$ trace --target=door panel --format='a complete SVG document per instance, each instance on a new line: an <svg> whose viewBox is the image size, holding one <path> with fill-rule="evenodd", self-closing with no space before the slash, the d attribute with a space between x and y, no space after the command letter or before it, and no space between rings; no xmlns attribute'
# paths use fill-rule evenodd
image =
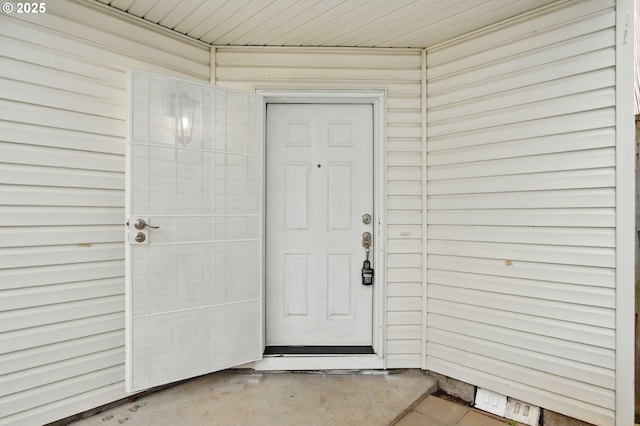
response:
<svg viewBox="0 0 640 426"><path fill-rule="evenodd" d="M127 387L130 392L207 373L261 358L262 349L262 185L262 102L261 97L137 72L131 76L131 138L128 148L127 214L128 218L127 280ZM135 228L135 220L141 218L154 227ZM144 241L136 241L137 234L144 234Z"/></svg>
<svg viewBox="0 0 640 426"><path fill-rule="evenodd" d="M362 214L373 214L373 106L361 104L269 104L267 108L267 135L266 290L266 345L320 345L333 346L372 345L372 288L361 284L360 270L366 254L362 244L362 232L373 232L373 224L362 223Z"/></svg>

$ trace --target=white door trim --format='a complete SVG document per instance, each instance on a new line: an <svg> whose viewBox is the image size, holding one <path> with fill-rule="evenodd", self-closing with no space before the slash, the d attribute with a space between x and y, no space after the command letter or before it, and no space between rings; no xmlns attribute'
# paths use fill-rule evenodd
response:
<svg viewBox="0 0 640 426"><path fill-rule="evenodd" d="M376 269L373 293L373 316L372 345L376 355L363 357L350 355L332 356L292 356L263 358L255 363L255 370L332 369L361 369L386 368L385 322L386 302L386 155L385 118L386 104L386 93L385 89L375 90L282 90L260 89L255 92L263 97L265 118L266 118L266 105L276 103L312 103L323 104L350 103L369 104L373 106L374 115L373 119L374 167L374 228L375 248L373 259Z"/></svg>

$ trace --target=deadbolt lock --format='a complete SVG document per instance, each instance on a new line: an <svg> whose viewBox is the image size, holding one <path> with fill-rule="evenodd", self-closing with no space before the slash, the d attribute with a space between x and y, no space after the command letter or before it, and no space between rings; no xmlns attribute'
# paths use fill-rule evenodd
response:
<svg viewBox="0 0 640 426"><path fill-rule="evenodd" d="M146 234L142 232L137 232L134 238L135 241L139 243L143 243L146 239Z"/></svg>
<svg viewBox="0 0 640 426"><path fill-rule="evenodd" d="M364 214L362 217L362 222L365 224L370 224L372 220L372 216L369 214Z"/></svg>
<svg viewBox="0 0 640 426"><path fill-rule="evenodd" d="M367 232L364 232L362 235L362 245L367 251L370 249L371 245L371 240L372 238L371 233Z"/></svg>

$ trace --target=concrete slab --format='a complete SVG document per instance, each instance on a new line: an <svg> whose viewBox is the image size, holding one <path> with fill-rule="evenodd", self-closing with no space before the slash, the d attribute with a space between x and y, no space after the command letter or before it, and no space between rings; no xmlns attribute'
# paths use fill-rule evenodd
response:
<svg viewBox="0 0 640 426"><path fill-rule="evenodd" d="M501 420L491 417L486 414L477 412L477 411L470 410L457 424L456 426L505 426L508 420L505 419Z"/></svg>
<svg viewBox="0 0 640 426"><path fill-rule="evenodd" d="M397 422L393 426L503 426L507 425L522 426L527 426L522 424L484 412L475 409L468 405L465 405L445 399L447 397L437 397L433 395L429 395Z"/></svg>
<svg viewBox="0 0 640 426"><path fill-rule="evenodd" d="M396 423L395 422L394 426L450 426L445 423L440 422L432 419L414 411L410 411Z"/></svg>
<svg viewBox="0 0 640 426"><path fill-rule="evenodd" d="M258 373L233 370L216 373L188 381L176 386L154 393L72 424L78 426L163 425L338 425L388 425L437 388L436 380L417 370L401 370L331 374L327 373Z"/></svg>
<svg viewBox="0 0 640 426"><path fill-rule="evenodd" d="M431 395L426 398L412 410L424 416L434 423L441 424L444 426L452 426L457 424L468 412L469 408Z"/></svg>

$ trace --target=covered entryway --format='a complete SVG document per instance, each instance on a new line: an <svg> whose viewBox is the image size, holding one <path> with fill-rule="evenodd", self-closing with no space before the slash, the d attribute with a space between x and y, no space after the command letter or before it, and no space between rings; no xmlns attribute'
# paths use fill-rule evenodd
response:
<svg viewBox="0 0 640 426"><path fill-rule="evenodd" d="M347 352L365 349L372 351L373 290L371 285L362 285L361 268L366 255L362 240L372 240L374 195L373 180L373 106L369 104L267 104L266 237L266 339L267 351L280 347L286 353L304 353L313 347L312 353L333 353L340 347L352 347Z"/></svg>
<svg viewBox="0 0 640 426"><path fill-rule="evenodd" d="M264 319L263 303L244 291L261 287L264 272L252 273L264 258L264 245L234 223L248 217L234 212L214 212L228 234L208 236L202 221L215 217L209 213L137 211L132 218L125 192L128 133L127 70L140 70L252 93L262 90L384 90L383 117L376 125L379 183L374 195L375 265L372 357L385 357L376 367L359 358L351 368L421 368L595 424L625 426L632 423L634 198L633 99L634 0L534 0L497 5L495 0L462 1L452 5L437 0L380 2L301 2L293 0L182 2L179 8L164 0L57 0L36 13L2 13L2 69L1 251L0 424L44 424L130 395L124 383L136 351L124 343L137 340L125 326L125 309L135 317L128 325L233 309ZM263 328L245 333L236 329L244 315L220 320L216 339L190 343L174 330L186 330L186 336L199 336L200 330L174 321L173 327L153 326L147 336L150 369L168 381L179 376L169 362L178 362L195 374L263 355ZM184 131L189 123L169 112L182 101L181 90L147 103L168 117L153 126L178 143L142 144L153 164L161 153L187 163L211 140ZM174 168L154 167L145 185L154 200L173 193L174 205L188 207L206 164ZM235 201L236 184L257 168L241 164L256 158L233 150L203 148L202 155L214 155L217 170L228 170L225 201ZM152 263L167 267L138 294L125 291L125 268L141 269ZM212 299L198 287L203 269L191 266L214 261L226 294ZM138 261L125 266L124 249L132 244L123 228L128 221ZM210 364L201 347L228 352ZM220 246L213 261L199 245ZM232 115L216 110L228 130ZM146 234L147 247L135 240L139 231ZM163 249L181 256L158 256ZM137 368L148 368L142 356Z"/></svg>

